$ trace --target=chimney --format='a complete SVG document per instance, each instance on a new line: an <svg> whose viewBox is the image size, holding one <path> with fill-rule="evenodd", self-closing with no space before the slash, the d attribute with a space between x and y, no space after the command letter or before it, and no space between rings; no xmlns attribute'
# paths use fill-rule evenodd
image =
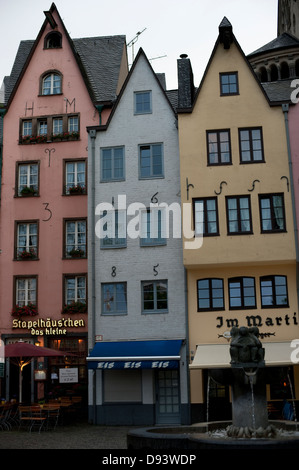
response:
<svg viewBox="0 0 299 470"><path fill-rule="evenodd" d="M192 107L193 103L194 93L194 86L192 66L187 54L181 54L177 62L178 68L178 110L186 110Z"/></svg>

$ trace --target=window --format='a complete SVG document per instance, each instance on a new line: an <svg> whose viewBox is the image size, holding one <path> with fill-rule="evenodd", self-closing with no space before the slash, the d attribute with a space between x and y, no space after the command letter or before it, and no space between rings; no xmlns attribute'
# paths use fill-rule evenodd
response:
<svg viewBox="0 0 299 470"><path fill-rule="evenodd" d="M239 134L240 156L240 163L255 163L264 162L264 156L262 134L262 128L251 128L249 129L239 129Z"/></svg>
<svg viewBox="0 0 299 470"><path fill-rule="evenodd" d="M239 278L233 278L228 280L229 288L229 309L256 308L255 280L254 278L248 277L241 277Z"/></svg>
<svg viewBox="0 0 299 470"><path fill-rule="evenodd" d="M86 220L69 220L65 222L65 256L68 258L76 259L88 256L87 255L86 234Z"/></svg>
<svg viewBox="0 0 299 470"><path fill-rule="evenodd" d="M102 283L102 315L117 314L127 314L127 285L124 281L120 283Z"/></svg>
<svg viewBox="0 0 299 470"><path fill-rule="evenodd" d="M80 114L63 114L61 115L35 117L30 120L26 119L20 119L20 125L19 142L20 144L43 143L53 141L58 142L62 141L77 140L80 138Z"/></svg>
<svg viewBox="0 0 299 470"><path fill-rule="evenodd" d="M40 135L44 135L46 136L48 131L47 124L47 120L39 120L38 123L38 134Z"/></svg>
<svg viewBox="0 0 299 470"><path fill-rule="evenodd" d="M233 197L226 197L227 212L227 216L228 234L245 234L252 233L251 213L250 202L250 196L237 196Z"/></svg>
<svg viewBox="0 0 299 470"><path fill-rule="evenodd" d="M109 148L101 149L101 182L122 180L125 178L124 167L124 147L116 147L114 148Z"/></svg>
<svg viewBox="0 0 299 470"><path fill-rule="evenodd" d="M53 119L53 130L52 128L53 134L54 136L58 134L62 134L63 132L63 121L62 117L58 117Z"/></svg>
<svg viewBox="0 0 299 470"><path fill-rule="evenodd" d="M210 278L212 279L203 279L197 281L198 306L198 311L217 310L224 310L224 294L223 279Z"/></svg>
<svg viewBox="0 0 299 470"><path fill-rule="evenodd" d="M140 178L149 178L162 177L164 176L163 171L163 148L162 144L151 144L149 145L142 145L139 147L140 163Z"/></svg>
<svg viewBox="0 0 299 470"><path fill-rule="evenodd" d="M50 73L46 75L45 75L42 80L42 95L50 95L59 94L62 92L61 87L61 75L56 73Z"/></svg>
<svg viewBox="0 0 299 470"><path fill-rule="evenodd" d="M140 215L141 217L141 231L140 240L141 246L152 246L166 244L166 240L165 236L166 234L166 230L165 223L166 225L165 214L165 210L157 209L153 208L145 211L141 211Z"/></svg>
<svg viewBox="0 0 299 470"><path fill-rule="evenodd" d="M15 298L17 306L22 307L27 305L32 304L36 305L37 301L37 279L34 277L26 277L22 278L16 278L16 296Z"/></svg>
<svg viewBox="0 0 299 470"><path fill-rule="evenodd" d="M69 305L76 302L86 303L86 275L75 275L73 276L65 276L65 305Z"/></svg>
<svg viewBox="0 0 299 470"><path fill-rule="evenodd" d="M166 279L161 281L148 281L142 282L142 309L143 313L166 313L168 310L168 283Z"/></svg>
<svg viewBox="0 0 299 470"><path fill-rule="evenodd" d="M38 191L38 187L39 165L36 161L31 163L19 163L17 169L17 196L33 196L37 195Z"/></svg>
<svg viewBox="0 0 299 470"><path fill-rule="evenodd" d="M32 121L30 120L25 120L27 121L23 121L23 125L22 134L23 137L30 136L32 136Z"/></svg>
<svg viewBox="0 0 299 470"><path fill-rule="evenodd" d="M230 134L230 130L224 130L222 131L208 131L207 134L208 161L208 165L212 165L229 164L231 163L231 155Z"/></svg>
<svg viewBox="0 0 299 470"><path fill-rule="evenodd" d="M100 231L101 241L101 248L120 248L126 246L126 211L119 211L104 211L101 217Z"/></svg>
<svg viewBox="0 0 299 470"><path fill-rule="evenodd" d="M69 161L65 162L65 184L64 193L73 195L76 194L86 194L86 162L81 160L76 161Z"/></svg>
<svg viewBox="0 0 299 470"><path fill-rule="evenodd" d="M142 92L135 92L134 95L134 106L135 114L142 114L151 113L152 111L152 106L151 91L146 91Z"/></svg>
<svg viewBox="0 0 299 470"><path fill-rule="evenodd" d="M222 96L231 95L235 95L239 93L238 80L238 73L236 72L233 72L229 73L221 73L220 76L220 88L221 94Z"/></svg>
<svg viewBox="0 0 299 470"><path fill-rule="evenodd" d="M262 308L284 307L288 307L288 297L287 280L286 276L266 276L260 278L261 300Z"/></svg>
<svg viewBox="0 0 299 470"><path fill-rule="evenodd" d="M198 199L194 200L195 226L195 234L197 235L210 236L219 235L218 225L218 221L217 198L212 198L206 198Z"/></svg>
<svg viewBox="0 0 299 470"><path fill-rule="evenodd" d="M78 116L72 116L68 118L68 132L71 133L77 133L79 130L79 120Z"/></svg>
<svg viewBox="0 0 299 470"><path fill-rule="evenodd" d="M46 36L44 46L45 49L61 48L62 44L62 37L60 33L58 32L51 32Z"/></svg>
<svg viewBox="0 0 299 470"><path fill-rule="evenodd" d="M284 198L283 194L272 194L268 195L259 195L260 210L261 224L261 233L281 232L286 231L285 215L284 204Z"/></svg>
<svg viewBox="0 0 299 470"><path fill-rule="evenodd" d="M16 222L16 247L15 258L21 260L29 260L36 259L38 254L38 224L35 220L34 222Z"/></svg>

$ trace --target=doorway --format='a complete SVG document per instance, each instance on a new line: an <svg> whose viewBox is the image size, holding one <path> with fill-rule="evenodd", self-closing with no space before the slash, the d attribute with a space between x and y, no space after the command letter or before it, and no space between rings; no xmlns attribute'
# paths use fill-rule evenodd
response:
<svg viewBox="0 0 299 470"><path fill-rule="evenodd" d="M180 424L181 419L180 412L180 391L179 370L158 370L156 377L156 424Z"/></svg>

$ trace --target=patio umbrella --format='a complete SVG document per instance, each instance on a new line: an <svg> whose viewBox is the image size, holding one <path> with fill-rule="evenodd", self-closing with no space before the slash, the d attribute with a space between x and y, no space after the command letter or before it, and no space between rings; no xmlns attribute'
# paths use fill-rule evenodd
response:
<svg viewBox="0 0 299 470"><path fill-rule="evenodd" d="M23 368L27 365L36 357L68 356L73 354L56 350L49 348L37 346L23 341L19 341L14 343L9 344L4 346L4 353L5 357L10 358L11 362L15 364L19 367L19 402L22 403L22 374Z"/></svg>

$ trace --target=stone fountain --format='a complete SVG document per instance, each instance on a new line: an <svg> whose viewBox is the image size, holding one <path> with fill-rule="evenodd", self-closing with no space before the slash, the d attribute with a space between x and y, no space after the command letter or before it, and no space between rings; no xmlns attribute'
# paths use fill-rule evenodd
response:
<svg viewBox="0 0 299 470"><path fill-rule="evenodd" d="M266 384L275 381L281 370L274 368L267 368L264 357L265 353L260 340L258 328L234 327L231 331L230 353L231 359L231 367L227 369L212 370L209 375L218 383L231 386L232 410L232 422L211 422L195 424L190 426L160 427L137 429L128 433L127 439L128 449L190 449L194 450L227 449L241 450L246 449L267 449L280 450L299 449L299 432L297 432L297 423L286 421L269 421L267 407Z"/></svg>

